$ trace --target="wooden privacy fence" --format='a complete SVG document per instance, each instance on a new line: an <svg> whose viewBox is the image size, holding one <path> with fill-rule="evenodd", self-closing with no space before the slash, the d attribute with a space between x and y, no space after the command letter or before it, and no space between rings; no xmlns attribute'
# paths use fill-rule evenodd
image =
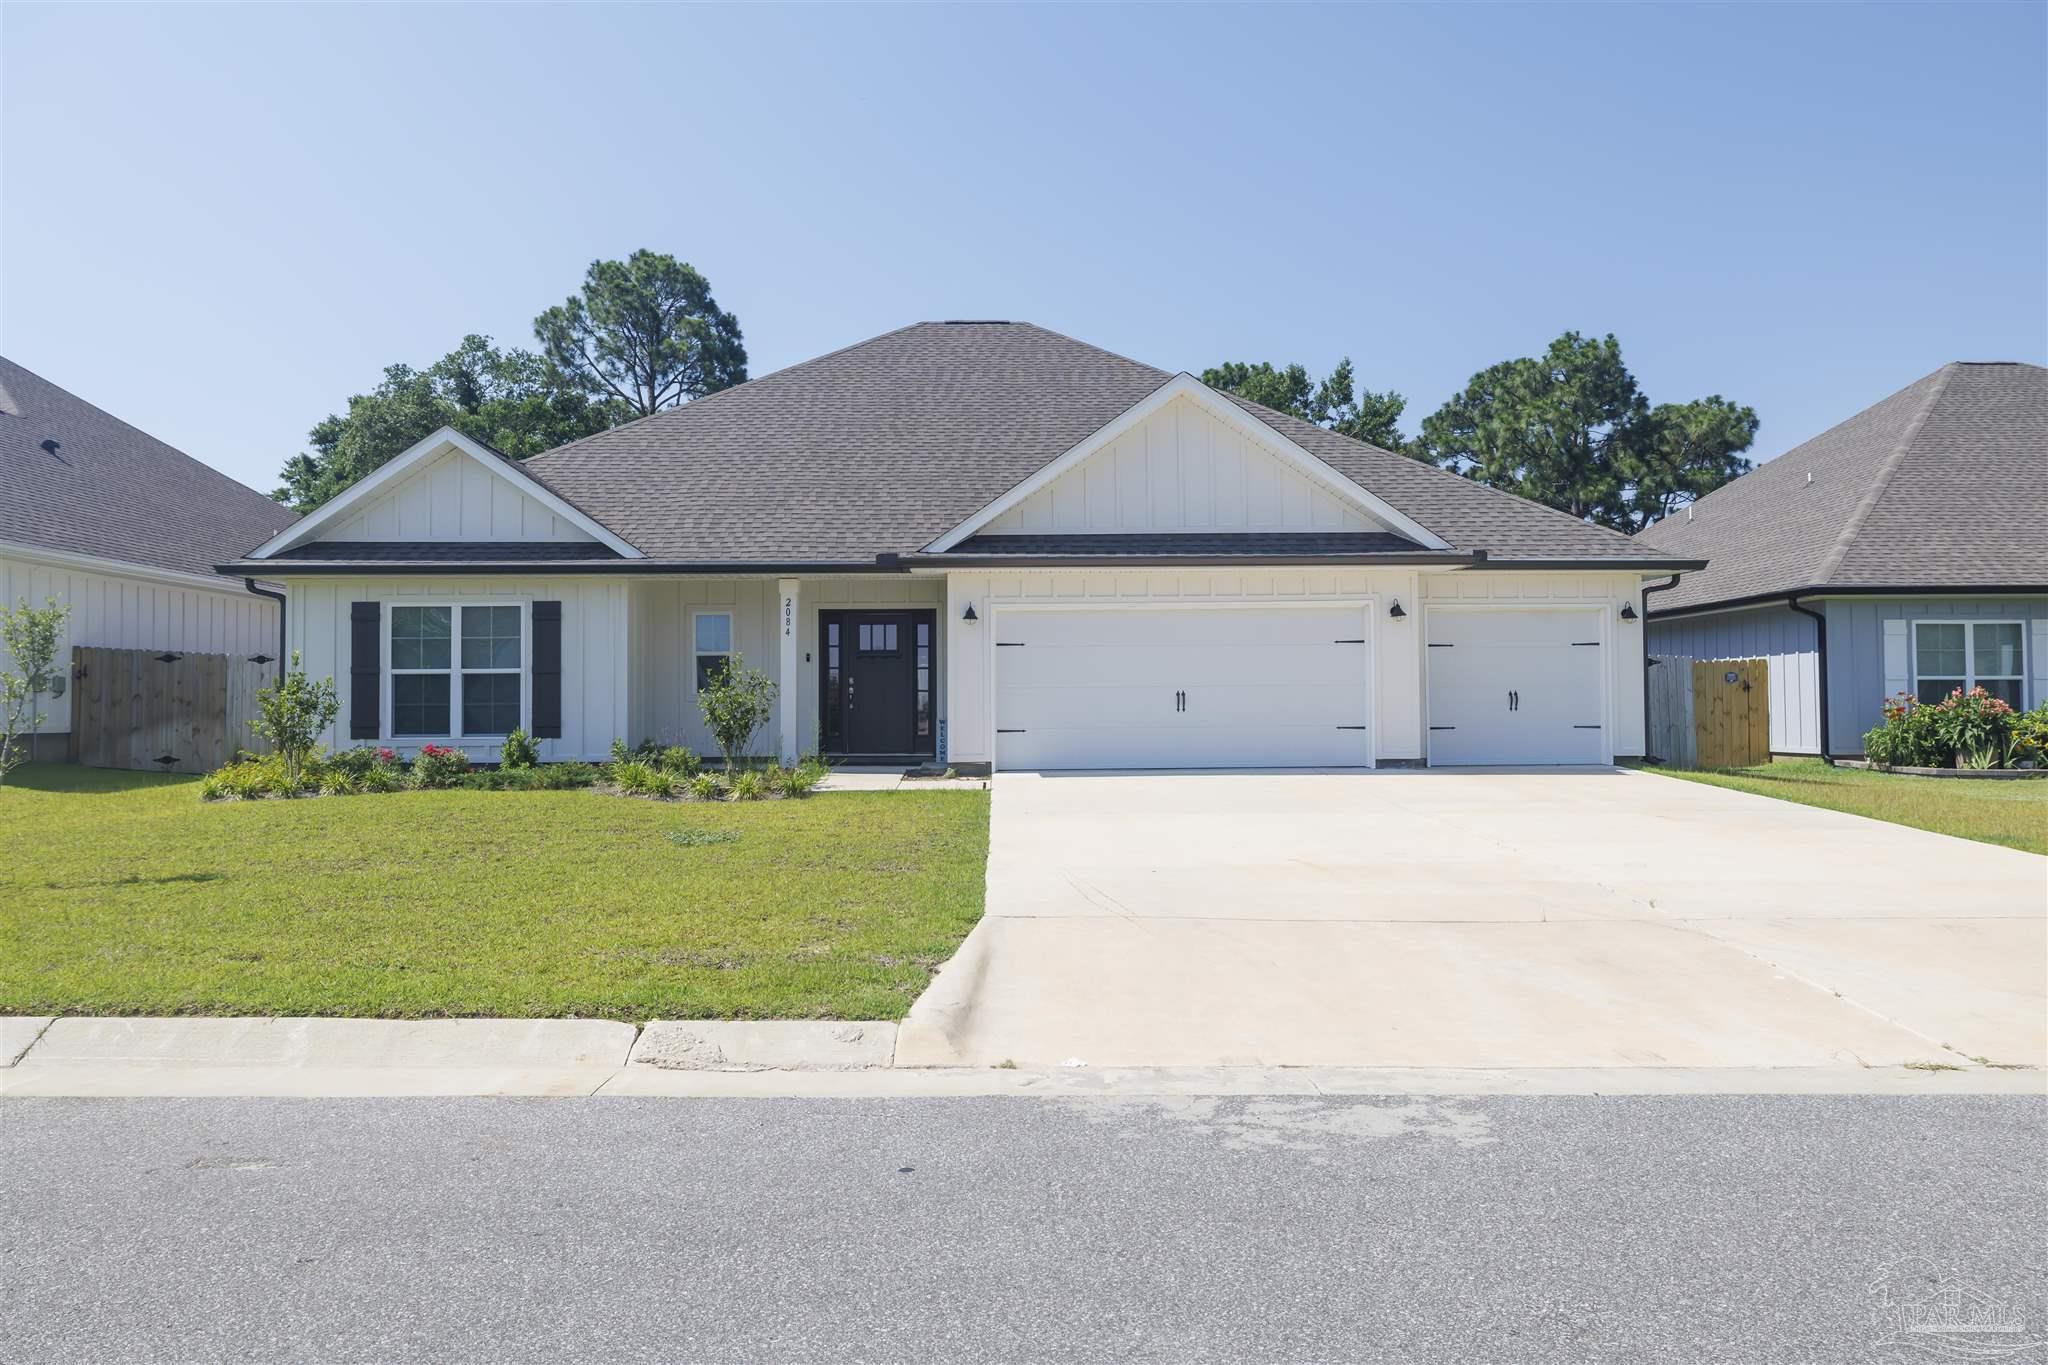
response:
<svg viewBox="0 0 2048 1365"><path fill-rule="evenodd" d="M1669 765L1690 768L1729 768L1765 763L1770 759L1768 673L1765 659L1704 660L1667 656L1655 658L1648 672L1649 752Z"/></svg>
<svg viewBox="0 0 2048 1365"><path fill-rule="evenodd" d="M74 647L72 653L72 760L87 766L187 773L207 772L230 760L239 748L261 753L270 747L252 733L247 722L257 717L256 692L275 680L275 662L217 654L106 648Z"/></svg>

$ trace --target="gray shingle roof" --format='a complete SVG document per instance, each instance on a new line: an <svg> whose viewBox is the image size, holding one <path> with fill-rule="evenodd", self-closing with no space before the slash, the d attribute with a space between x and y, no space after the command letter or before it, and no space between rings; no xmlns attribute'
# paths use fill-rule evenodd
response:
<svg viewBox="0 0 2048 1365"><path fill-rule="evenodd" d="M537 456L525 468L653 559L691 562L868 561L883 553L916 553L1173 378L1168 373L1026 323L931 323L901 329ZM1461 549L1486 549L1496 558L1662 560L1637 542L1516 497L1242 401L1241 407Z"/></svg>
<svg viewBox="0 0 2048 1365"><path fill-rule="evenodd" d="M1652 526L1636 538L1669 553L1710 559L1709 566L1652 598L1653 614L1806 589L2037 587L2048 581L2048 370L2031 364L1957 362L1942 368L1698 501L1689 520L1682 514Z"/></svg>
<svg viewBox="0 0 2048 1365"><path fill-rule="evenodd" d="M623 559L606 545L583 542L474 542L320 541L314 540L277 553L268 562L435 563L462 562L526 563L603 562L617 564Z"/></svg>
<svg viewBox="0 0 2048 1365"><path fill-rule="evenodd" d="M0 540L195 574L213 574L213 565L264 541L297 518L293 512L6 359L0 361ZM46 439L57 443L54 453L43 448Z"/></svg>

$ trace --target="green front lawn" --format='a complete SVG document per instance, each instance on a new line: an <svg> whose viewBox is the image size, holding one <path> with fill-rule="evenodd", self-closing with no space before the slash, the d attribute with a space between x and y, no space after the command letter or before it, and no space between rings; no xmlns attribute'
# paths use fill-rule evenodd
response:
<svg viewBox="0 0 2048 1365"><path fill-rule="evenodd" d="M1649 772L1865 816L1936 832L2048 855L2048 779L1994 780L1916 777L1851 768L1829 768L1817 759L1785 759L1743 769L1704 771L1652 768Z"/></svg>
<svg viewBox="0 0 2048 1365"><path fill-rule="evenodd" d="M192 779L30 764L0 786L0 1015L33 1013L670 1018L899 1018L982 913L989 802L984 792L831 793L799 800L679 805L579 792L438 791L202 805Z"/></svg>

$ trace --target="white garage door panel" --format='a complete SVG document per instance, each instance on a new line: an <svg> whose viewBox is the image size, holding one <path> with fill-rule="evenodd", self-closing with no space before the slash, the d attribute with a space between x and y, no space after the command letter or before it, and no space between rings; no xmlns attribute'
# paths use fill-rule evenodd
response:
<svg viewBox="0 0 2048 1365"><path fill-rule="evenodd" d="M1369 652L1363 606L1295 608L1161 608L1136 606L1073 611L1005 611L996 617L996 765L1006 769L1140 767L1349 766L1369 763Z"/></svg>
<svg viewBox="0 0 2048 1365"><path fill-rule="evenodd" d="M1433 766L1600 764L1608 759L1604 720L1604 647L1601 643L1602 613L1598 610L1523 609L1430 611L1428 627L1428 694L1429 760Z"/></svg>

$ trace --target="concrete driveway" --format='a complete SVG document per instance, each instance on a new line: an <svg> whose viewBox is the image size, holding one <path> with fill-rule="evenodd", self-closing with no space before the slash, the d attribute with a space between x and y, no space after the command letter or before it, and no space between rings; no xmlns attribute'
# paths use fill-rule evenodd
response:
<svg viewBox="0 0 2048 1365"><path fill-rule="evenodd" d="M898 1065L1221 1064L1488 1067L1892 1065L1912 1061L2048 1064L2048 858L1635 771L1597 770L1339 773L1007 774L995 779L987 916L910 1014L898 1042Z"/></svg>

